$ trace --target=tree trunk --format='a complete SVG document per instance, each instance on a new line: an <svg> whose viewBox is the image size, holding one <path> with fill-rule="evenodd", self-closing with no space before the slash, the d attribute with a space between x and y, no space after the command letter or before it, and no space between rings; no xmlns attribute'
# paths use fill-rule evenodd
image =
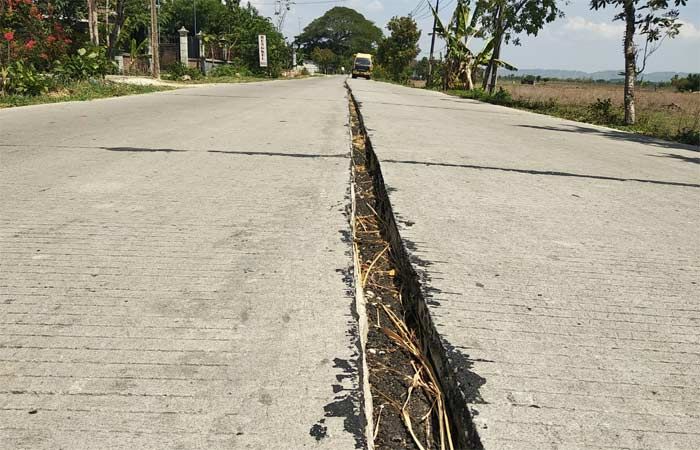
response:
<svg viewBox="0 0 700 450"><path fill-rule="evenodd" d="M500 42L502 38L502 9L503 7L500 3L497 7L495 23L494 24L494 38L495 44L493 52L492 50L492 55L486 68L484 73L484 77L482 83L482 89L490 92L491 90L489 86L489 80L493 71L495 70L495 59L497 59L496 52L496 47L500 48Z"/></svg>
<svg viewBox="0 0 700 450"><path fill-rule="evenodd" d="M125 8L126 0L117 0L115 7L115 11L116 15L111 32L109 38L107 53L110 59L114 57L116 52L116 48L120 36L121 30L125 20Z"/></svg>
<svg viewBox="0 0 700 450"><path fill-rule="evenodd" d="M489 93L493 93L495 89L497 80L497 73L498 67L496 62L500 57L500 50L504 35L504 29L503 5L499 5L496 20L494 36L495 43L491 58L488 67L488 72L485 76L484 84L486 89Z"/></svg>
<svg viewBox="0 0 700 450"><path fill-rule="evenodd" d="M96 0L87 0L88 12L88 24L90 40L93 45L99 45L98 19L98 15L96 3Z"/></svg>
<svg viewBox="0 0 700 450"><path fill-rule="evenodd" d="M467 90L472 90L474 89L474 85L472 76L472 72L473 68L472 64L467 64L465 70L465 71L467 86L466 85Z"/></svg>
<svg viewBox="0 0 700 450"><path fill-rule="evenodd" d="M491 60L490 67L491 65L490 77L490 81L488 87L488 92L492 94L495 90L497 82L497 76L498 66L496 60L500 59L500 53L503 34L501 33L497 38L493 54Z"/></svg>
<svg viewBox="0 0 700 450"><path fill-rule="evenodd" d="M635 17L636 13L635 9L634 0L625 0L624 6L624 10L626 25L624 40L625 72L624 98L625 116L625 124L629 125L633 125L636 121L635 100L634 102L635 93L636 71L636 48L634 43L635 27Z"/></svg>

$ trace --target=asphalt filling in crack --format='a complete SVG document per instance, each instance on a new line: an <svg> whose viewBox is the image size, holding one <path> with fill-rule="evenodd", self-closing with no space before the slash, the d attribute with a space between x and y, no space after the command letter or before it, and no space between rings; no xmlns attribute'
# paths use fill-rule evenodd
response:
<svg viewBox="0 0 700 450"><path fill-rule="evenodd" d="M360 269L357 284L364 292L368 327L366 345L366 357L373 408L372 435L375 449L446 449L459 448L457 441L453 444L448 434L452 424L446 411L445 401L433 370L420 342L417 322L404 300L407 293L401 271L387 234L387 227L381 215L380 201L376 191L378 165L374 164L373 158L355 103L350 95L350 118L352 133L352 166L355 200L355 214L353 218L353 241Z"/></svg>

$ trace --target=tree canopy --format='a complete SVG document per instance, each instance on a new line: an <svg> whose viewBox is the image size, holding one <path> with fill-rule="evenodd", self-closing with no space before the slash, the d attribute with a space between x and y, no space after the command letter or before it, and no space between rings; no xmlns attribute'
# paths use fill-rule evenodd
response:
<svg viewBox="0 0 700 450"><path fill-rule="evenodd" d="M312 21L296 39L296 43L305 54L310 55L314 48L329 49L334 53L342 58L347 59L357 52L374 53L383 36L382 31L372 22L368 20L360 13L350 8L342 7L333 7L322 16Z"/></svg>
<svg viewBox="0 0 700 450"><path fill-rule="evenodd" d="M398 17L394 16L387 25L387 28L391 34L379 44L377 51L377 62L383 66L389 73L394 81L403 81L408 78L408 71L411 64L420 52L418 44L421 34L414 19L410 17Z"/></svg>
<svg viewBox="0 0 700 450"><path fill-rule="evenodd" d="M636 121L635 100L635 85L637 75L643 72L648 58L658 49L666 37L672 38L678 35L682 24L678 20L680 12L678 8L687 4L687 0L590 0L590 9L597 10L608 7L621 9L614 19L626 22L623 43L623 48L625 64L625 88L624 92L625 114L625 123L632 126ZM641 65L638 60L639 54L635 38L637 34L643 36L644 42Z"/></svg>

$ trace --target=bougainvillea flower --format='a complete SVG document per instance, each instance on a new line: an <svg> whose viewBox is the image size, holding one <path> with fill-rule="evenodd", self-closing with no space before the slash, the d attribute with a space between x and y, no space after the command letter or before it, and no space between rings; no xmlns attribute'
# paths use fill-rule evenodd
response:
<svg viewBox="0 0 700 450"><path fill-rule="evenodd" d="M10 31L6 32L5 31L4 36L5 40L10 41L12 41L14 38L14 32Z"/></svg>
<svg viewBox="0 0 700 450"><path fill-rule="evenodd" d="M25 46L27 49L31 49L35 47L36 43L36 41L32 39L31 39L26 42Z"/></svg>
<svg viewBox="0 0 700 450"><path fill-rule="evenodd" d="M47 38L47 43L52 43L56 41L58 39L55 36L51 35L50 34Z"/></svg>

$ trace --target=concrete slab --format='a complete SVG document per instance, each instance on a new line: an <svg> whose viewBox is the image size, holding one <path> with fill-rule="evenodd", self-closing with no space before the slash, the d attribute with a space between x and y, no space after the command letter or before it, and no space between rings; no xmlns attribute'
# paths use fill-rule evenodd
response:
<svg viewBox="0 0 700 450"><path fill-rule="evenodd" d="M697 153L677 144L642 139L630 134L410 88L362 80L349 80L380 163L392 206L412 260L422 278L431 316L446 343L465 359L457 370L484 449L700 449L700 253L700 167Z"/></svg>
<svg viewBox="0 0 700 450"><path fill-rule="evenodd" d="M0 449L79 449L356 448L365 445L358 368L358 342L351 277L352 259L347 216L349 177L347 106L342 78L316 78L307 80L209 87L98 101L37 106L0 110Z"/></svg>

